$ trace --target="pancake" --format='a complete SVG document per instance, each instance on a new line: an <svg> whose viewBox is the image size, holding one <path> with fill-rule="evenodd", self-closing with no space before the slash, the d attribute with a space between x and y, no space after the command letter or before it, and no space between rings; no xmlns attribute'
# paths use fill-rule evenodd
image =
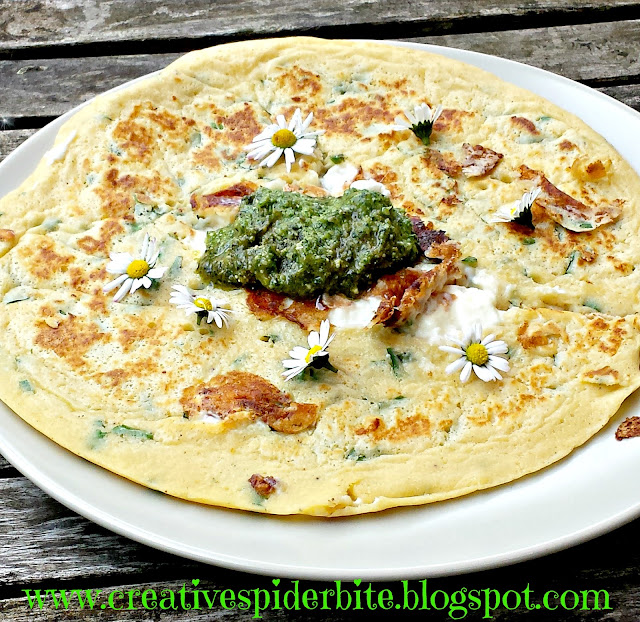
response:
<svg viewBox="0 0 640 622"><path fill-rule="evenodd" d="M638 302L639 177L612 147L579 119L547 101L476 68L438 55L369 43L289 38L235 43L187 54L157 75L92 101L61 128L55 145L21 187L0 200L0 398L28 423L70 451L129 479L174 496L209 504L275 514L347 515L443 500L508 482L556 462L597 433L640 384ZM423 260L372 278L362 292L298 298L258 287L209 282L200 269L208 232L231 226L258 189L322 198L341 195L351 184L363 197L382 194L411 223ZM314 145L268 164L249 156L277 115ZM455 340L475 333L495 353L465 378L469 350L456 368ZM443 108L424 140L403 123L420 104ZM530 223L498 218L532 191ZM125 289L140 278L136 292Z"/></svg>

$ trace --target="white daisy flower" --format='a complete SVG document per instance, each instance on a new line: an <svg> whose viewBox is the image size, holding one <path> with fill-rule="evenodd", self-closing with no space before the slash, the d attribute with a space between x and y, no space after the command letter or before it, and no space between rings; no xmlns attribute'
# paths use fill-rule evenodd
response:
<svg viewBox="0 0 640 622"><path fill-rule="evenodd" d="M113 298L114 302L119 302L129 293L133 293L141 287L148 288L152 285L153 281L162 278L167 268L163 267L155 267L159 254L156 244L156 240L146 234L138 256L135 257L128 253L110 253L110 260L105 269L112 274L120 275L104 287L102 292L107 293L118 287L120 287Z"/></svg>
<svg viewBox="0 0 640 622"><path fill-rule="evenodd" d="M445 373L450 374L460 370L460 379L464 384L469 380L472 370L482 381L503 380L498 370L508 372L510 368L506 359L498 355L507 353L508 347L504 341L496 341L493 333L482 339L483 330L480 324L476 324L465 332L462 341L450 336L446 338L455 343L459 347L445 346L440 346L439 350L456 354L459 358L445 368Z"/></svg>
<svg viewBox="0 0 640 622"><path fill-rule="evenodd" d="M537 187L529 192L523 194L520 200L516 201L510 206L502 206L493 216L489 221L493 223L498 223L515 222L534 230L531 208L533 204L541 192L541 188Z"/></svg>
<svg viewBox="0 0 640 622"><path fill-rule="evenodd" d="M415 107L413 113L406 109L403 111L408 121L397 116L395 120L396 125L391 128L395 130L403 130L410 129L425 145L429 145L433 126L441 114L443 109L439 104L435 109L431 109L425 102Z"/></svg>
<svg viewBox="0 0 640 622"><path fill-rule="evenodd" d="M288 381L304 371L307 367L312 366L317 368L326 367L331 370L336 371L328 361L328 354L327 349L334 337L334 335L329 336L330 324L329 320L325 319L321 323L319 332L311 331L308 337L309 349L299 346L294 347L289 353L291 359L284 360L283 363L285 370L282 374L287 382ZM318 357L327 357L321 359Z"/></svg>
<svg viewBox="0 0 640 622"><path fill-rule="evenodd" d="M223 302L209 297L201 296L186 286L177 284L172 287L172 292L170 298L170 302L179 308L185 310L186 315L195 314L199 317L197 321L199 325L201 321L206 315L206 323L215 322L218 328L222 328L223 325L227 326L232 311L223 307Z"/></svg>
<svg viewBox="0 0 640 622"><path fill-rule="evenodd" d="M284 115L278 115L275 123L271 124L256 136L248 147L247 159L260 160L259 166L272 167L280 158L284 154L287 171L290 172L291 166L295 160L295 153L306 155L313 155L316 143L316 137L323 131L307 132L313 118L313 112L309 114L303 122L301 111L297 107L291 120L287 126Z"/></svg>

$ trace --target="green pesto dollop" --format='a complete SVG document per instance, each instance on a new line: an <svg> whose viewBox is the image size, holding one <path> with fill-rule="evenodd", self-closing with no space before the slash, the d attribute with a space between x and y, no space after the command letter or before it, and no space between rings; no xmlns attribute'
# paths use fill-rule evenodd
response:
<svg viewBox="0 0 640 622"><path fill-rule="evenodd" d="M324 293L354 297L373 284L380 275L417 262L421 255L418 240L406 215L392 206L388 198L377 192L352 189L346 191L342 197L314 198L297 193L261 188L243 199L237 217L231 225L208 233L206 243L207 249L199 261L198 272L204 280L215 284L251 287L258 286L295 298L312 298Z"/></svg>

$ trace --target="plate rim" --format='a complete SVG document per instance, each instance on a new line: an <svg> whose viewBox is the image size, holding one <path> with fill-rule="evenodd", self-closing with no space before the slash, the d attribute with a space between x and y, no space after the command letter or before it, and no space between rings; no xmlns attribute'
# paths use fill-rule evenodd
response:
<svg viewBox="0 0 640 622"><path fill-rule="evenodd" d="M640 517L640 499L627 509L582 529L531 545L501 553L466 560L435 564L408 565L404 568L341 568L293 565L289 563L259 562L243 557L235 557L209 550L203 551L149 531L89 503L29 461L27 454L20 451L0 432L0 450L8 461L34 484L58 502L84 517L109 530L145 545L189 559L248 573L313 580L360 579L373 581L448 576L497 568L547 555L593 539ZM516 61L474 51L409 41L385 40L360 40L425 51L458 59L473 65L479 60L512 66L521 70L538 72L541 77L564 86L578 87L591 96L596 96L608 105L615 104L619 109L633 114L640 123L640 114L622 102L580 83L555 73ZM41 128L10 153L0 165L0 176L24 153L36 148L44 153L44 143L52 143L60 127L70 118L98 97L121 90L161 72L158 70L112 88L80 104ZM80 461L87 462L62 448L23 421L10 410L12 416L47 442ZM92 469L98 468L110 477L123 478L91 464ZM39 160L35 160L27 176L32 172ZM269 515L256 514L261 518L272 519ZM208 507L210 511L217 512L220 508ZM349 517L348 521L356 521L360 517ZM186 502L171 497L171 501ZM43 142L41 146L34 145L39 141Z"/></svg>

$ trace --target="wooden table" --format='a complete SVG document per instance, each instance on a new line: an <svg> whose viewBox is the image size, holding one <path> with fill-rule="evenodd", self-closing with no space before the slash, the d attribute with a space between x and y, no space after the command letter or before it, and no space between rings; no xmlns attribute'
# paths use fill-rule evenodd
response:
<svg viewBox="0 0 640 622"><path fill-rule="evenodd" d="M539 0L490 2L486 0L279 0L144 0L0 0L0 159L41 127L72 107L109 88L162 67L185 51L245 38L305 34L336 38L387 38L411 40L485 52L542 67L594 87L640 110L640 2L633 0ZM178 587L194 578L202 579L202 587L269 587L270 579L198 564L150 549L100 528L49 498L0 457L0 620L191 620L200 619L251 620L252 614L235 611L90 613L74 608L64 613L48 609L39 613L28 610L22 588L55 588ZM638 520L610 534L564 552L508 568L430 581L431 589L456 590L463 586L470 588L523 589L528 582L537 592L552 589L608 589L612 598L613 611L553 613L498 610L493 620L607 620L622 622L640 621L640 545ZM291 614L281 611L266 614L267 620L345 620L386 615L346 612L301 612ZM427 620L447 620L446 612L430 611ZM637 482L638 473L620 475Z"/></svg>

